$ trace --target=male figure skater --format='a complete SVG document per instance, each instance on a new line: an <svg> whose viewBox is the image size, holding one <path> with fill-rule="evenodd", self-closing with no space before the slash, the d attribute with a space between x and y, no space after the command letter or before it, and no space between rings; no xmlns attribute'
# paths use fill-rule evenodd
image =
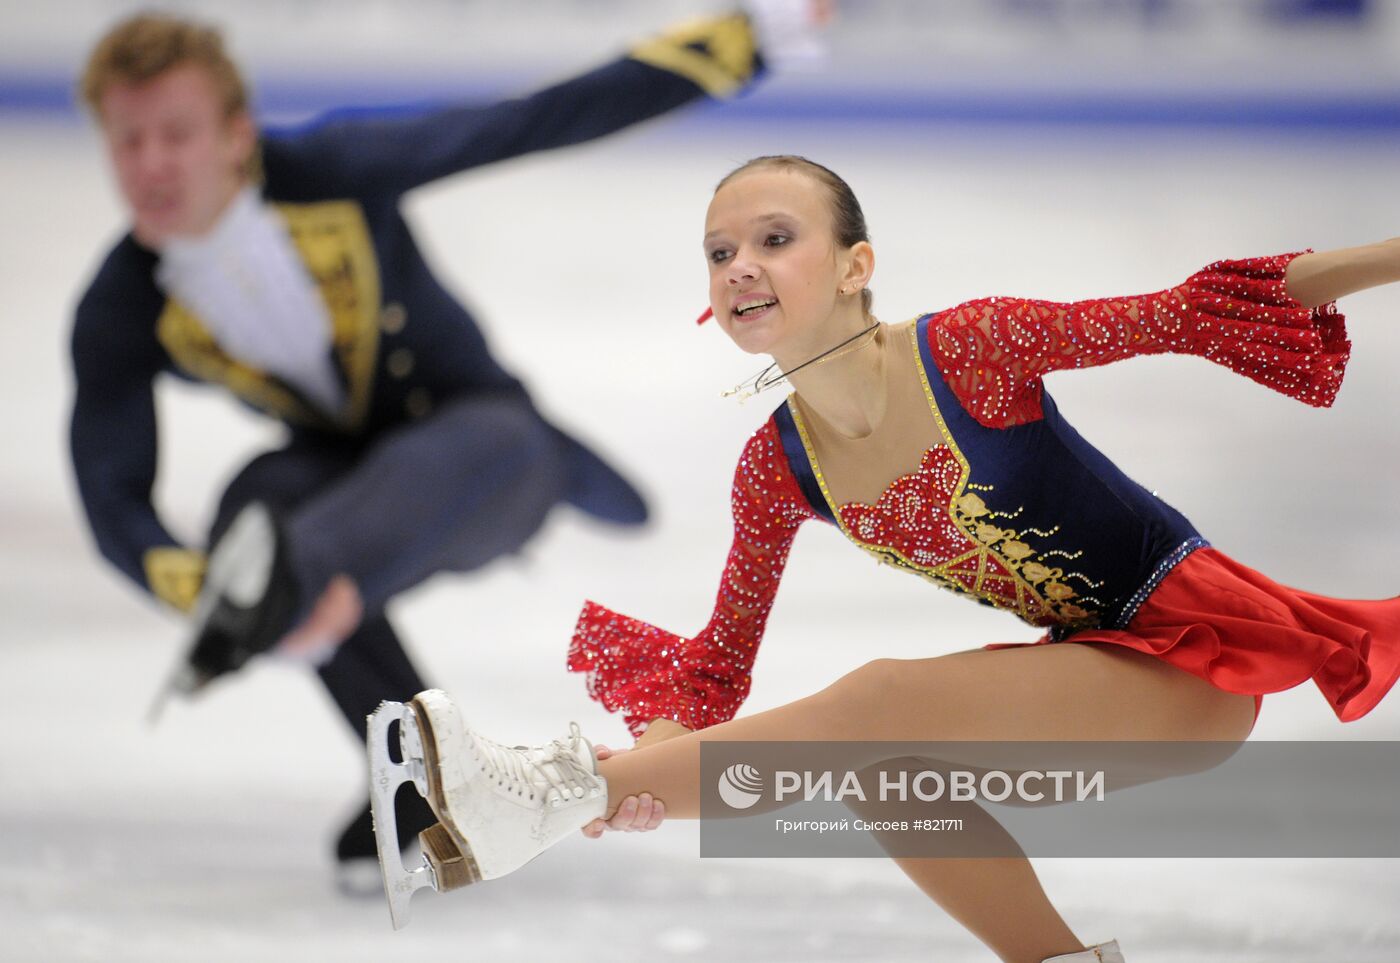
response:
<svg viewBox="0 0 1400 963"><path fill-rule="evenodd" d="M81 94L100 128L131 223L81 298L71 341L77 388L70 433L73 464L88 520L101 554L143 589L193 617L193 644L177 685L188 692L274 647L310 661L357 735L380 700L405 700L426 687L383 611L390 598L440 570L467 571L520 548L561 500L620 526L641 524L647 511L638 493L594 453L539 415L523 385L492 357L473 319L432 276L398 208L405 191L478 165L589 140L705 97L730 97L763 70L751 21L739 14L693 22L593 71L517 100L410 112L344 115L286 132L258 130L242 78L216 30L180 19L145 14L118 24L97 44L82 75ZM223 492L205 549L180 544L163 526L150 500L158 456L153 382L160 373L216 384L289 428L286 446L254 458ZM337 840L337 857L343 865L376 853L367 805ZM432 821L426 809L400 826L406 838Z"/></svg>

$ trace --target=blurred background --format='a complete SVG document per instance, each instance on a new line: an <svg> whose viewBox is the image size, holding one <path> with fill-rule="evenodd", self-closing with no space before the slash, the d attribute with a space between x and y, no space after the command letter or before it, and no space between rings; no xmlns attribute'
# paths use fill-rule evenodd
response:
<svg viewBox="0 0 1400 963"><path fill-rule="evenodd" d="M862 198L877 248L876 313L889 322L992 293L1069 299L1159 290L1215 259L1362 243L1400 234L1400 3L1383 0L845 0L822 67L777 75L734 104L700 106L592 144L467 172L411 194L406 210L440 278L477 313L493 346L550 413L629 467L653 501L655 524L622 538L560 510L524 555L470 576L441 577L394 602L392 612L431 679L459 696L472 723L509 742L549 740L576 718L600 742L623 745L625 734L562 668L568 636L585 597L687 635L705 623L728 544L728 482L744 439L782 399L777 392L740 406L718 394L763 366L691 321L707 301L699 228L713 182L751 155L802 152L842 173ZM124 224L97 137L73 104L72 81L95 38L138 5L108 0L0 1L0 460L0 958L8 960L385 960L444 954L470 959L983 960L987 954L882 861L697 860L697 827L565 845L514 877L448 897L419 896L414 927L392 935L384 905L341 898L331 884L330 840L364 799L361 754L309 673L268 659L148 728L144 710L185 642L183 626L123 583L90 546L67 463L68 333L76 300ZM1155 357L1049 379L1060 408L1084 435L1188 516L1218 547L1287 584L1350 598L1400 593L1400 443L1393 371L1400 362L1400 290L1377 290L1344 302L1355 350L1347 382L1332 410L1310 410L1198 359ZM248 74L265 124L296 123L334 106L507 97L610 58L669 21L717 9L698 0L346 0L189 2L163 8L219 23ZM1400 959L1400 866L1385 860L1120 860L1045 860L1042 880L1078 934L1093 941L1118 937L1132 961ZM750 710L801 697L874 656L921 657L1037 634L1009 618L883 570L825 529L800 535L756 672ZM197 540L225 480L280 433L212 390L163 384L158 504L176 534ZM1266 699L1255 739L1400 739L1400 700L1343 729L1311 685Z"/></svg>

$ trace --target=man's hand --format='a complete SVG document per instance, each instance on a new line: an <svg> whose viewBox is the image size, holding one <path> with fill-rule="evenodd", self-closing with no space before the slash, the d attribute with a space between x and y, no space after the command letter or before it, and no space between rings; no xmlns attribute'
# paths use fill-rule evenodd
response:
<svg viewBox="0 0 1400 963"><path fill-rule="evenodd" d="M301 662L319 667L330 661L343 643L359 627L364 615L363 602L357 587L349 576L341 574L333 577L306 618L286 633L273 648L274 653L293 662Z"/></svg>
<svg viewBox="0 0 1400 963"><path fill-rule="evenodd" d="M740 5L753 24L765 60L776 70L785 71L810 69L822 66L827 59L828 49L823 32L836 17L834 0L742 0Z"/></svg>

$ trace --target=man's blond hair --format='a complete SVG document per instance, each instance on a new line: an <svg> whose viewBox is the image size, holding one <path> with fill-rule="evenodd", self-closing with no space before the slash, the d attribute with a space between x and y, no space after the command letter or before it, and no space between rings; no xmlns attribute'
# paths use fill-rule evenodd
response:
<svg viewBox="0 0 1400 963"><path fill-rule="evenodd" d="M248 91L240 71L225 51L222 36L216 28L188 20L152 13L142 13L123 21L106 33L93 49L81 77L79 89L81 98L94 116L100 116L101 98L112 84L143 84L176 67L195 64L207 71L219 93L226 118L248 109Z"/></svg>

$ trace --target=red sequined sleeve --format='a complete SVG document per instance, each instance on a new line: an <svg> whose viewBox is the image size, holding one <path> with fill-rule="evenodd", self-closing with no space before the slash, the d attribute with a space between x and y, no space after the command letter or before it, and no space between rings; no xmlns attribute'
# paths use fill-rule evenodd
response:
<svg viewBox="0 0 1400 963"><path fill-rule="evenodd" d="M610 711L621 711L632 735L640 735L653 718L666 718L697 730L731 719L749 692L753 663L793 538L802 521L815 516L802 494L786 460L775 422L771 419L748 441L737 467L732 490L734 537L720 585L717 603L707 625L695 638L685 639L591 602L585 603L569 650L568 669L587 673L588 693Z"/></svg>
<svg viewBox="0 0 1400 963"><path fill-rule="evenodd" d="M970 302L934 316L929 325L929 347L942 373L967 410L980 422L991 427L1007 427L1040 419L1041 378L1050 371L1098 365L1138 355L1174 352L1193 354L1209 359L1284 394L1316 406L1330 406L1340 385L1350 349L1343 317L1332 303L1309 310L1286 293L1285 269L1297 253L1244 260L1215 262L1177 287L1149 295L1064 303L996 297Z"/></svg>

